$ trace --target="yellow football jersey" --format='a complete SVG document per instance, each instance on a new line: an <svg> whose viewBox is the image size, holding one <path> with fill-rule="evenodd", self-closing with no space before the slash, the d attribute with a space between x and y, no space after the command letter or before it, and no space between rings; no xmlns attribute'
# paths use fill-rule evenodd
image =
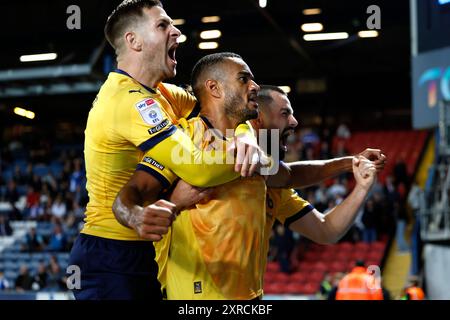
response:
<svg viewBox="0 0 450 320"><path fill-rule="evenodd" d="M144 153L155 145L166 139L175 133L177 129L173 124L177 118L184 117L195 111L194 107L196 103L195 98L181 88L167 84L161 84L155 89L145 87L121 70L110 73L94 101L88 117L85 133L85 146L84 146L89 202L87 206L85 222L82 233L107 238L122 240L140 240L134 230L123 226L116 220L112 211L112 204L118 192L129 179L135 170Z"/></svg>
<svg viewBox="0 0 450 320"><path fill-rule="evenodd" d="M164 237L162 241L155 243L157 260L160 268L159 279L166 291L168 299L252 299L262 295L262 281L263 263L262 256L266 254L264 245L265 209L266 188L264 178L259 176L249 178L238 179L217 187L209 200L198 204L192 209L183 211L173 223L170 235ZM186 132L199 147L207 148L220 139L211 131L207 119L195 118L188 121L180 120L180 124Z"/></svg>
<svg viewBox="0 0 450 320"><path fill-rule="evenodd" d="M219 133L212 134L208 130L204 131L202 122L195 121L189 124L187 123L187 119L178 119L180 128L189 128L192 139L180 129L162 142L154 146L145 154L138 166L137 169L146 171L161 181L163 186L170 186L174 181L178 177L192 185L202 187L209 187L219 185L233 180L239 177L241 174L234 171L234 149L231 148L232 142L232 137L224 137ZM244 123L239 125L234 132L234 136L244 135L250 139L256 144L256 137L254 131L248 123ZM214 138L214 142L209 140Z"/></svg>

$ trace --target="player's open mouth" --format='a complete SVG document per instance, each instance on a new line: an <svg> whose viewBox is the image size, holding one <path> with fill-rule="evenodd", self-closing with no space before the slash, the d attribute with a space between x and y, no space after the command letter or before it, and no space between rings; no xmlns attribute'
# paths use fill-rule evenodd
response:
<svg viewBox="0 0 450 320"><path fill-rule="evenodd" d="M293 134L294 130L290 128L288 128L283 131L280 138L280 144L281 148L285 151L287 151L287 145L288 139L291 134Z"/></svg>
<svg viewBox="0 0 450 320"><path fill-rule="evenodd" d="M248 97L248 103L253 105L255 109L258 109L258 103L256 101L257 94L255 93L251 93Z"/></svg>
<svg viewBox="0 0 450 320"><path fill-rule="evenodd" d="M167 54L168 54L169 59L175 64L177 63L176 58L176 50L178 46L178 43L174 43L169 49Z"/></svg>

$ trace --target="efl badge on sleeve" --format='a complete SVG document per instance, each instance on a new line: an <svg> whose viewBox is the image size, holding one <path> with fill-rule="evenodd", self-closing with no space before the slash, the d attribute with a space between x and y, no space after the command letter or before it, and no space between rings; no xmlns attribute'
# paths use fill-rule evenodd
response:
<svg viewBox="0 0 450 320"><path fill-rule="evenodd" d="M144 121L148 124L152 126L152 127L160 124L164 119L163 113L162 112L158 104L155 100L149 98L139 102L135 105L141 116Z"/></svg>

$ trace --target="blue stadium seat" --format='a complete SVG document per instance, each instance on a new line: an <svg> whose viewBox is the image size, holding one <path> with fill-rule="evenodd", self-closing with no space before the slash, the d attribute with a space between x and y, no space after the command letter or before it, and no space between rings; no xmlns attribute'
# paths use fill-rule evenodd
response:
<svg viewBox="0 0 450 320"><path fill-rule="evenodd" d="M33 173L41 177L49 173L49 168L47 166L43 165L37 165L33 167Z"/></svg>
<svg viewBox="0 0 450 320"><path fill-rule="evenodd" d="M20 265L15 262L11 261L5 261L4 266L5 272L5 274L7 270L11 271L12 270L19 270Z"/></svg>
<svg viewBox="0 0 450 320"><path fill-rule="evenodd" d="M17 166L19 166L21 173L26 173L26 170L28 163L29 162L24 159L20 159L15 161L14 160L13 167L13 168Z"/></svg>
<svg viewBox="0 0 450 320"><path fill-rule="evenodd" d="M34 261L41 261L45 259L45 255L42 253L32 253L31 256L31 260Z"/></svg>
<svg viewBox="0 0 450 320"><path fill-rule="evenodd" d="M5 185L1 185L0 188L0 197L4 197L4 196L6 193L7 187Z"/></svg>
<svg viewBox="0 0 450 320"><path fill-rule="evenodd" d="M3 255L4 261L16 261L18 259L19 255L17 253L13 252L5 252L4 250Z"/></svg>
<svg viewBox="0 0 450 320"><path fill-rule="evenodd" d="M22 196L27 194L27 186L25 185L18 185L17 188L17 190L19 194L19 196Z"/></svg>
<svg viewBox="0 0 450 320"><path fill-rule="evenodd" d="M57 177L58 176L62 173L63 169L63 165L58 162L58 163L53 162L50 166L50 170L53 174L53 175Z"/></svg>
<svg viewBox="0 0 450 320"><path fill-rule="evenodd" d="M17 260L20 261L27 261L27 262L31 260L31 258L30 254L26 253L19 253L17 256Z"/></svg>
<svg viewBox="0 0 450 320"><path fill-rule="evenodd" d="M15 271L7 270L9 271L5 271L5 277L9 280L11 285L14 286L15 279L17 278L18 274L18 273L19 272Z"/></svg>
<svg viewBox="0 0 450 320"><path fill-rule="evenodd" d="M12 169L8 168L9 169L5 169L2 174L4 180L7 181L11 180L13 176L13 172Z"/></svg>

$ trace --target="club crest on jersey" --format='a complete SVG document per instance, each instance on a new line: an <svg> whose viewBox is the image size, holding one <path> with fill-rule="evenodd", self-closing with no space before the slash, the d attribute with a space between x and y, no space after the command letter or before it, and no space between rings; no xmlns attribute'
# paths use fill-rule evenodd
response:
<svg viewBox="0 0 450 320"><path fill-rule="evenodd" d="M150 98L145 99L139 102L135 105L141 116L145 122L153 127L159 125L164 119L163 113L162 112L157 102Z"/></svg>
<svg viewBox="0 0 450 320"><path fill-rule="evenodd" d="M197 281L195 282L194 283L194 294L197 294L202 293L202 285L201 281Z"/></svg>

